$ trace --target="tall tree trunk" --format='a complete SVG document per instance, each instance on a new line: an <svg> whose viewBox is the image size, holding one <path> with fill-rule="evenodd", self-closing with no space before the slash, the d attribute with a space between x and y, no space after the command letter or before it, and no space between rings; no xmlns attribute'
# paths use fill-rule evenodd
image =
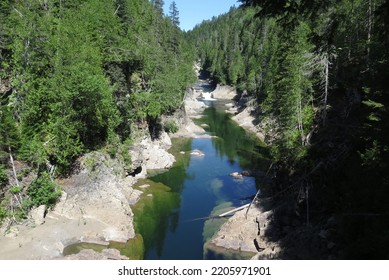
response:
<svg viewBox="0 0 389 280"><path fill-rule="evenodd" d="M323 64L324 62L324 99L323 104L324 102L323 119L323 125L324 127L326 123L327 109L328 95L329 79L329 57L328 52L325 52L324 57Z"/></svg>
<svg viewBox="0 0 389 280"><path fill-rule="evenodd" d="M12 167L14 177L16 185L17 186L19 186L19 182L17 176L15 167L13 158L12 154L11 147L8 147L9 152L10 160Z"/></svg>

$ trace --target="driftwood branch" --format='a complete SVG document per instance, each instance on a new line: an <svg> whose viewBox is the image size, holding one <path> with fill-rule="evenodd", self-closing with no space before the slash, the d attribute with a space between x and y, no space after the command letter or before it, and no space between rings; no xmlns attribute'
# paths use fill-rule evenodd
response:
<svg viewBox="0 0 389 280"><path fill-rule="evenodd" d="M14 177L15 182L17 187L21 186L20 185L17 176L16 170L13 158L12 153L11 147L8 147L10 157L10 161L12 166L12 169ZM22 200L20 196L19 198L15 192L13 195L20 208L24 212L22 205Z"/></svg>
<svg viewBox="0 0 389 280"><path fill-rule="evenodd" d="M12 167L14 177L16 185L19 186L19 181L18 181L15 167L13 158L11 149L12 148L8 147L9 151L10 160Z"/></svg>
<svg viewBox="0 0 389 280"><path fill-rule="evenodd" d="M234 209L226 212L219 215L219 217L224 217L228 215L236 212L246 208L250 206L252 204L250 203L245 205L244 205L240 207Z"/></svg>
<svg viewBox="0 0 389 280"><path fill-rule="evenodd" d="M15 8L13 9L18 13L20 17L24 17L24 16L20 11Z"/></svg>
<svg viewBox="0 0 389 280"><path fill-rule="evenodd" d="M245 218L247 219L247 215L249 211L251 206L256 200L260 193L260 190L258 190L255 196L251 202L250 203L247 209L245 214Z"/></svg>
<svg viewBox="0 0 389 280"><path fill-rule="evenodd" d="M247 204L242 206L231 210L223 213L219 215L203 217L189 220L185 222L191 222L201 220L217 219L226 217L227 216L241 210L246 208L249 207L250 204Z"/></svg>
<svg viewBox="0 0 389 280"><path fill-rule="evenodd" d="M118 5L117 9L115 10L114 15L118 15L117 14L121 5Z"/></svg>

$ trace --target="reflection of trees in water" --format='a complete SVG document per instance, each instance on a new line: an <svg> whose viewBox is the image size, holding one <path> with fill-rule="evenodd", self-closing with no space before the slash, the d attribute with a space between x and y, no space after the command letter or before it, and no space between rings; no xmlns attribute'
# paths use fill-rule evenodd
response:
<svg viewBox="0 0 389 280"><path fill-rule="evenodd" d="M173 167L168 171L152 177L148 182L151 186L153 195L152 199L145 200L140 210L140 215L134 215L139 218L136 220L137 230L143 237L146 251L155 248L158 257L162 255L164 243L168 229L174 233L179 223L179 212L176 210L180 208L181 201L180 196L185 181L191 177L186 172L190 162L190 154L181 155L179 151L189 151L191 148L192 139L174 139L171 152L176 156L176 161Z"/></svg>
<svg viewBox="0 0 389 280"><path fill-rule="evenodd" d="M153 248L155 248L158 255L162 254L164 242L168 228L175 228L174 224L178 224L173 214L173 219L171 219L171 213L180 207L180 194L172 191L167 187L162 184L153 182L149 180L147 182L152 190L152 199L144 199L139 202L134 209L135 219L136 231L142 235L146 250Z"/></svg>
<svg viewBox="0 0 389 280"><path fill-rule="evenodd" d="M209 125L209 131L219 137L211 140L217 153L217 155L221 157L226 156L231 164L234 164L237 159L244 170L245 169L262 169L264 164L263 158L266 156L266 149L263 148L258 140L251 136L233 122L227 113L219 111L214 107L209 107L204 112L204 116L200 121Z"/></svg>
<svg viewBox="0 0 389 280"><path fill-rule="evenodd" d="M232 121L230 115L212 106L204 110L204 116L200 121L209 125L209 132L219 137L212 139L212 144L216 151L218 157L226 156L230 164L233 165L237 160L243 170L267 170L269 163L266 159L268 156L268 151L264 146L255 136L251 135ZM263 185L257 177L256 180L257 190L261 184Z"/></svg>
<svg viewBox="0 0 389 280"><path fill-rule="evenodd" d="M180 151L190 151L192 144L192 139L188 139L184 138L185 139L174 139L172 148L169 152L176 156L176 161L173 166L169 171L162 173L152 177L151 180L155 182L159 182L170 187L173 191L177 192L181 192L184 185L185 180L190 179L190 175L186 172L190 162L190 157L189 152L181 156Z"/></svg>

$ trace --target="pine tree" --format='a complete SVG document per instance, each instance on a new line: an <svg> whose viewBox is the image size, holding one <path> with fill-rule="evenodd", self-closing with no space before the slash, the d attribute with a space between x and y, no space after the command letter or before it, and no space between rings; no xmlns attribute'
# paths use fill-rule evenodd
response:
<svg viewBox="0 0 389 280"><path fill-rule="evenodd" d="M179 28L180 23L179 18L179 11L178 9L175 1L173 1L170 6L169 9L169 16L171 20L173 26L177 28Z"/></svg>
<svg viewBox="0 0 389 280"><path fill-rule="evenodd" d="M158 14L158 15L163 16L164 14L164 9L163 11L164 4L164 0L153 0L153 3L156 10Z"/></svg>

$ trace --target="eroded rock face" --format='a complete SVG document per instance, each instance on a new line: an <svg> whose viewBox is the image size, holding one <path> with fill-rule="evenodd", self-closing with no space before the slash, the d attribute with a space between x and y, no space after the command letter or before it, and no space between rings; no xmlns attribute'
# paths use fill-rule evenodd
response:
<svg viewBox="0 0 389 280"><path fill-rule="evenodd" d="M162 132L159 139L152 141L150 137L144 137L138 141L136 141L140 143L136 147L132 147L131 154L132 159L139 163L141 161L143 170L154 169L165 169L171 167L175 161L175 157L166 151L166 150L170 148L172 144L170 138L166 132Z"/></svg>
<svg viewBox="0 0 389 280"><path fill-rule="evenodd" d="M46 205L42 205L38 207L32 209L29 214L31 219L33 220L36 225L40 225L44 223L46 221L44 221L47 208Z"/></svg>
<svg viewBox="0 0 389 280"><path fill-rule="evenodd" d="M264 234L268 226L272 211L264 211L258 207L251 207L246 218L246 209L236 212L227 222L223 224L219 230L206 246L207 249L219 252L223 250L227 251L226 255L231 254L231 252L241 252L252 253L258 259L268 259L277 258L279 252L279 248L277 244L267 240Z"/></svg>
<svg viewBox="0 0 389 280"><path fill-rule="evenodd" d="M61 197L60 201L56 206L53 212L59 215L64 216L70 219L77 219L84 220L89 219L96 220L105 225L105 229L99 234L107 241L111 240L121 242L125 242L129 239L135 236L133 225L133 214L129 205L131 196L133 192L131 186L136 180L131 177L125 177L123 171L116 161L98 152L96 152L81 160L81 168L80 172L66 179L61 183L66 193Z"/></svg>

